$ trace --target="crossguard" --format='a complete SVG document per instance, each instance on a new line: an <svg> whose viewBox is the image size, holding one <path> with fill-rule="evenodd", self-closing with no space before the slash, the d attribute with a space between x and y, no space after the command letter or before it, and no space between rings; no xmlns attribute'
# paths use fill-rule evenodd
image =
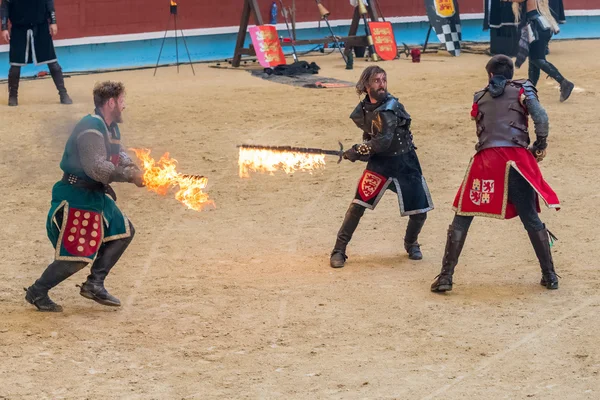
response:
<svg viewBox="0 0 600 400"><path fill-rule="evenodd" d="M341 142L338 142L340 147L339 156L338 162L336 163L340 164L343 158L344 149L343 146Z"/></svg>

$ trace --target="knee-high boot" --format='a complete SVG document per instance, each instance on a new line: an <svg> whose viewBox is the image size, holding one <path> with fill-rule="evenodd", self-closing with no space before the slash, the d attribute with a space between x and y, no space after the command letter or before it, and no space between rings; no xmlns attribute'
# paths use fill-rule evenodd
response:
<svg viewBox="0 0 600 400"><path fill-rule="evenodd" d="M111 295L106 289L104 285L105 280L110 271L118 261L125 251L133 239L135 232L133 225L130 224L130 229L131 235L130 237L109 242L103 245L99 250L98 255L91 268L90 274L81 286L80 294L84 297L91 299L101 304L109 306L120 306L121 304L119 299Z"/></svg>
<svg viewBox="0 0 600 400"><path fill-rule="evenodd" d="M404 247L408 254L410 259L415 260L421 260L423 257L418 241L418 237L425 222L427 218L427 213L411 215L408 222L406 232L404 239Z"/></svg>
<svg viewBox="0 0 600 400"><path fill-rule="evenodd" d="M48 295L48 291L87 265L85 262L61 261L57 260L50 264L42 274L40 278L35 281L35 283L25 290L26 294L25 299L31 304L36 306L40 311L61 312L63 308L51 300Z"/></svg>
<svg viewBox="0 0 600 400"><path fill-rule="evenodd" d="M447 232L447 240L443 259L441 272L435 279L431 286L431 291L436 292L443 292L452 290L453 281L452 280L453 274L466 239L467 233L466 231L457 230L454 226L450 225Z"/></svg>
<svg viewBox="0 0 600 400"><path fill-rule="evenodd" d="M62 70L58 62L55 62L48 64L48 67L54 82L59 94L61 104L72 104L72 100L68 94L64 82L64 78Z"/></svg>
<svg viewBox="0 0 600 400"><path fill-rule="evenodd" d="M540 283L548 289L558 289L558 278L554 268L550 245L548 232L545 226L542 230L531 232L533 231L528 231L529 237L537 257L539 261L542 273L542 277Z"/></svg>
<svg viewBox="0 0 600 400"><path fill-rule="evenodd" d="M8 85L9 93L8 106L18 106L18 92L20 79L21 67L19 66L11 66L9 70L8 77Z"/></svg>
<svg viewBox="0 0 600 400"><path fill-rule="evenodd" d="M351 239L353 234L356 229L361 218L364 215L365 207L354 203L352 203L348 209L341 227L338 233L336 242L333 250L331 254L330 263L331 267L335 268L339 268L343 267L347 258L346 254L346 249L347 245Z"/></svg>

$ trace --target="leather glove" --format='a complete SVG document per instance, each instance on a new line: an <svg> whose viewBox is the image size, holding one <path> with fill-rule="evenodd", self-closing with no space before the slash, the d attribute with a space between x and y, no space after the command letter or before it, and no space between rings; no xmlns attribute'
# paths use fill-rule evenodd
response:
<svg viewBox="0 0 600 400"><path fill-rule="evenodd" d="M352 162L354 162L360 159L361 155L355 150L354 146L349 149L343 152L343 158L348 160Z"/></svg>
<svg viewBox="0 0 600 400"><path fill-rule="evenodd" d="M547 152L544 148L544 150L537 149L533 147L530 147L529 149L538 163L542 161L545 157L547 153Z"/></svg>
<svg viewBox="0 0 600 400"><path fill-rule="evenodd" d="M532 154L538 163L542 161L545 158L547 151L546 152L547 144L544 137L544 140L536 140L528 149Z"/></svg>
<svg viewBox="0 0 600 400"><path fill-rule="evenodd" d="M369 147L365 144L355 144L349 149L344 152L343 157L344 158L354 162L358 160L363 161L368 161L370 157Z"/></svg>

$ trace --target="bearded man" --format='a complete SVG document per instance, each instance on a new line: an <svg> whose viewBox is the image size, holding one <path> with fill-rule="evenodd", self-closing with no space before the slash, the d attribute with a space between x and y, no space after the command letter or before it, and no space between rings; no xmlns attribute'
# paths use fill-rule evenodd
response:
<svg viewBox="0 0 600 400"><path fill-rule="evenodd" d="M387 92L387 76L385 71L377 66L369 66L363 72L356 86L356 90L359 95L366 94L365 98L356 107L350 117L363 133L363 143L354 145L344 153L344 158L352 162L359 161L367 162L366 168L358 183L356 194L347 211L330 258L330 265L334 268L342 268L347 260L346 248L366 208L373 210L388 188L397 194L401 216L410 216L404 238L404 247L410 259L419 261L423 257L418 240L419 235L427 217L427 212L433 209L433 203L417 157L410 128L411 118L397 98Z"/></svg>
<svg viewBox="0 0 600 400"><path fill-rule="evenodd" d="M90 274L81 286L80 294L101 304L109 306L120 306L120 301L105 290L104 280L131 242L135 232L133 225L116 204L116 194L109 184L113 182L130 182L140 187L144 186L141 171L124 151L118 124L123 122L122 113L125 107L125 90L122 83L108 81L97 84L93 91L95 112L84 117L75 127L67 142L60 166L64 177L53 186L51 206L46 221L47 234L55 249L54 260L34 283L26 291L26 300L41 311L60 312L63 308L49 298L48 291L87 265L91 264Z"/></svg>

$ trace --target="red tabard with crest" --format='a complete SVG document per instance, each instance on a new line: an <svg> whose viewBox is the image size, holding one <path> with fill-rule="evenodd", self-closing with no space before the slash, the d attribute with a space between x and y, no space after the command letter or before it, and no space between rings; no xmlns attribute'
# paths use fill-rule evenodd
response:
<svg viewBox="0 0 600 400"><path fill-rule="evenodd" d="M375 197L380 193L384 186L387 180L387 178L374 172L367 170L365 170L359 182L358 188L358 192L363 201L367 202Z"/></svg>
<svg viewBox="0 0 600 400"><path fill-rule="evenodd" d="M97 252L102 242L103 237L102 228L102 217L100 213L73 208L69 208L66 226L63 232L62 245L65 250L73 256L78 256L87 257L92 255Z"/></svg>
<svg viewBox="0 0 600 400"><path fill-rule="evenodd" d="M470 164L465 178L454 199L453 208L458 215L487 216L497 218L511 219L518 215L515 207L508 198L508 173L510 168L514 168L523 176L536 192L536 207L540 213L539 199L541 198L549 208L560 209L559 199L556 194L545 180L533 155L526 148L508 147L497 147L483 150L477 153L473 158Z"/></svg>

